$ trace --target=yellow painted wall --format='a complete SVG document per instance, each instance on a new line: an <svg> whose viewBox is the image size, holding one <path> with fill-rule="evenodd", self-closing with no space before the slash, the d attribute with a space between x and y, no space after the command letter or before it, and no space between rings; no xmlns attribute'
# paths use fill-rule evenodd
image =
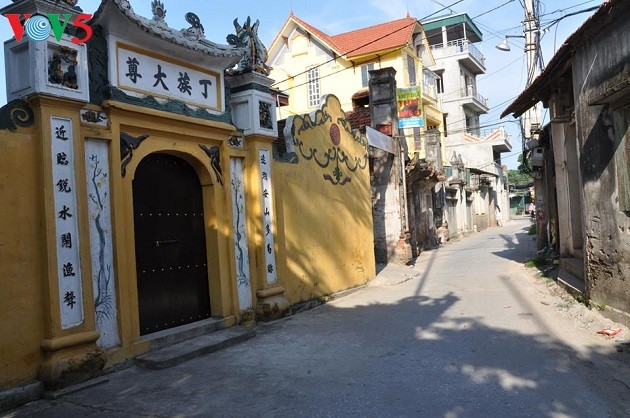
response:
<svg viewBox="0 0 630 418"><path fill-rule="evenodd" d="M12 386L15 382L34 379L40 359L40 343L44 336L44 316L43 307L45 300L42 284L45 266L45 241L42 198L41 194L43 177L42 168L41 136L35 127L19 128L17 132L0 131L0 215L0 389Z"/></svg>
<svg viewBox="0 0 630 418"><path fill-rule="evenodd" d="M248 159L248 152L244 149L229 151L225 143L235 127L229 124L200 120L119 103L109 103L109 127L89 126L80 122L79 111L84 104L60 99L38 97L30 103L35 115L34 127L18 128L17 132L0 130L0 299L0 391L42 377L42 370L51 375L67 365L67 361L95 349L94 343L99 336L95 331L86 186L85 181L84 141L85 137L98 138L109 143L110 161L110 182L118 329L122 346L108 350L109 363L114 364L146 351L149 345L139 337L133 215L132 181L135 169L143 157L154 152L166 152L187 160L198 173L203 190L212 314L226 317L228 326L233 324L238 313L233 275L234 262L228 187L218 185L208 157L198 144L220 145L224 184L229 184L229 154ZM56 257L55 213L52 198L52 181L50 123L51 115L73 120L77 200L76 213L80 236L84 321L81 325L61 330ZM135 151L124 178L121 173L120 143L118 139L122 130L134 136L148 132L149 136ZM252 277L252 289L257 287L256 277Z"/></svg>
<svg viewBox="0 0 630 418"><path fill-rule="evenodd" d="M298 164L284 163L275 161L273 167L276 211L279 222L277 236L279 280L291 304L363 284L375 276L372 217L369 170L367 163L367 142L365 137L355 136L345 128L342 122L344 115L336 96L328 96L326 103L315 115L314 121L308 115L293 118L294 141L302 146L296 146ZM348 157L350 166L354 166L357 160L362 167L353 172L343 162L339 164L341 175L338 181L334 174L337 161L329 161L325 153L332 155L336 150ZM338 148L333 145L330 132L333 124L339 128L340 140ZM334 185L333 182L342 182L346 177L350 179L348 183ZM315 151L315 158L309 160L310 153ZM333 181L325 180L324 175L330 175Z"/></svg>
<svg viewBox="0 0 630 418"><path fill-rule="evenodd" d="M294 31L288 42L290 50L284 53L284 57L279 64L273 63L273 67L270 77L276 81L274 87L289 94L289 106L278 108L278 119L285 119L292 115L299 115L315 111L317 107L308 107L308 81L306 69L319 65L320 89L320 95L334 94L339 100L344 111L352 111L352 95L368 87L362 87L361 65L368 63L373 63L374 69L395 68L397 87L409 87L410 83L407 56L415 57L416 85L422 85L423 79L423 62L415 53L411 46L406 46L382 55L370 54L355 58L351 61L344 58L339 58L335 61L329 62L330 56L323 54L317 43L308 39L304 34ZM440 104L433 99L426 97L423 105L429 107L429 111L432 125L439 125L442 132L442 115ZM415 149L413 137L413 129L406 129L403 133L407 142L410 157L412 158L415 151L419 151L421 159L425 157L425 148ZM421 132L426 132L426 121L425 127L421 128Z"/></svg>

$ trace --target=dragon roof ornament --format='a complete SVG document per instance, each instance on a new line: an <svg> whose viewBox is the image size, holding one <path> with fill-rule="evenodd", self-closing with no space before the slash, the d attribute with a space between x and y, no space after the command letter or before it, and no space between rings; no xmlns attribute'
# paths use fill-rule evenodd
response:
<svg viewBox="0 0 630 418"><path fill-rule="evenodd" d="M244 50L244 54L236 68L228 71L231 75L237 75L250 72L256 72L268 76L272 68L265 63L268 57L268 53L266 48L258 36L259 20L256 20L252 26L251 19L248 15L242 27L238 22L238 18L234 19L235 34L231 34L227 36L227 42L237 48Z"/></svg>
<svg viewBox="0 0 630 418"><path fill-rule="evenodd" d="M199 17L195 13L189 12L185 16L186 21L192 26L191 27L180 30L184 36L189 39L198 41L206 38L204 28L200 21Z"/></svg>

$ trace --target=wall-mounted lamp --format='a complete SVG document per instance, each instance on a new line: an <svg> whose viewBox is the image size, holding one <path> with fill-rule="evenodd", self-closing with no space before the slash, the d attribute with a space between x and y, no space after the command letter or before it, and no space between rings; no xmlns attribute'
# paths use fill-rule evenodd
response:
<svg viewBox="0 0 630 418"><path fill-rule="evenodd" d="M511 50L509 44L507 40L507 38L525 38L525 36L523 35L506 35L504 40L499 44L495 46L498 49L502 51L509 51Z"/></svg>

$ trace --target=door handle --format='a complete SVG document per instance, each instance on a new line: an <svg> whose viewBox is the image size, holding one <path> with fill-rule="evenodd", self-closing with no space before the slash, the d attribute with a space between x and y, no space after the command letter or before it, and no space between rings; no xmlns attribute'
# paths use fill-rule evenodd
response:
<svg viewBox="0 0 630 418"><path fill-rule="evenodd" d="M177 239L171 239L169 240L156 240L154 243L155 247L159 247L161 245L170 244L174 244L179 242L179 240Z"/></svg>

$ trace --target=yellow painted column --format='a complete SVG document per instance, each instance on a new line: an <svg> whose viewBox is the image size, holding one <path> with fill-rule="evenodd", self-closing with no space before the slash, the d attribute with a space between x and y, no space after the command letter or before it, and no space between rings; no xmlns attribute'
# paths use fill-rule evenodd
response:
<svg viewBox="0 0 630 418"><path fill-rule="evenodd" d="M250 258L256 262L250 264L252 285L256 291L257 302L255 308L257 318L261 320L272 320L283 316L289 308L289 303L284 295L285 289L278 283L276 259L277 247L275 241L277 220L274 205L272 161L272 142L277 138L261 135L251 135L246 137L246 141L251 157L246 174L249 203L249 222Z"/></svg>
<svg viewBox="0 0 630 418"><path fill-rule="evenodd" d="M45 240L45 257L46 267L41 281L45 294L43 312L45 320L44 338L40 345L44 355L44 361L39 372L39 378L50 388L56 388L93 377L104 367L106 355L94 344L100 335L95 330L89 244L89 229L87 217L86 184L83 137L80 122L80 102L43 96L37 96L32 102L36 115L38 133L41 139L41 144L43 211L42 215Z"/></svg>

